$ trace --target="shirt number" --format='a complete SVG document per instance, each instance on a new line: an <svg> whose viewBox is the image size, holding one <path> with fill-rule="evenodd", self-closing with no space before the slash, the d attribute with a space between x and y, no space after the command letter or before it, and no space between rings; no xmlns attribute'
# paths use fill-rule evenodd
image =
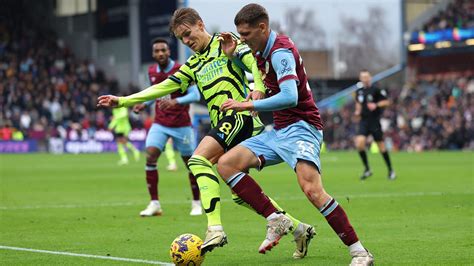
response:
<svg viewBox="0 0 474 266"><path fill-rule="evenodd" d="M312 143L304 141L297 141L298 149L298 154L302 155L302 154L306 153L306 152L311 154L312 155L316 154L315 153L315 145Z"/></svg>
<svg viewBox="0 0 474 266"><path fill-rule="evenodd" d="M223 132L226 136L227 135L229 134L231 129L232 129L232 124L228 122L224 122L220 128L219 127L219 131Z"/></svg>

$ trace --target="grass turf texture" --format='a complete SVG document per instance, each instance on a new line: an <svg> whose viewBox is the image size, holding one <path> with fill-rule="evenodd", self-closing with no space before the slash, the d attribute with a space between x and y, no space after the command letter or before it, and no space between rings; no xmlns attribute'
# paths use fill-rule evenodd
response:
<svg viewBox="0 0 474 266"><path fill-rule="evenodd" d="M183 233L193 233L203 238L207 224L205 216L189 217L191 192L182 162L178 172L160 171L160 199L164 212L162 217L142 218L137 215L148 203L144 174L144 161L120 167L116 166L117 154L61 155L37 154L25 155L1 155L0 156L0 245L36 249L169 262L169 247L174 238ZM399 179L388 182L386 169L380 154L370 154L369 159L374 175L361 183L358 178L362 171L362 165L356 152L331 152L322 155L323 179L326 190L335 197L344 208L364 245L374 254L377 264L427 264L468 264L474 261L473 247L474 233L474 176L473 171L474 159L473 152L392 153L392 160ZM318 235L312 243L307 258L293 261L294 244L290 235L283 238L279 245L266 255L258 254L257 249L265 235L265 219L231 202L229 189L221 181L223 224L229 239L229 244L206 255L204 265L347 265L350 260L347 250L323 218L304 196L297 184L295 174L286 164L265 168L262 173L252 172L267 194L279 202L281 206L300 219L316 226ZM89 258L83 258L0 249L0 261L2 265L46 265L57 264L80 265L125 265L131 263ZM160 158L160 169L165 169L165 159Z"/></svg>

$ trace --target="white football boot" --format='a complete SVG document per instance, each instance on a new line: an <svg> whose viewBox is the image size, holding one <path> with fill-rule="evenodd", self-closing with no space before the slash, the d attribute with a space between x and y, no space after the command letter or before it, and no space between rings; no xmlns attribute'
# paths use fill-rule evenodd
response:
<svg viewBox="0 0 474 266"><path fill-rule="evenodd" d="M217 247L221 247L228 243L226 233L222 230L213 230L208 228L205 239L201 247L201 254L203 255L208 252L212 251L213 249Z"/></svg>
<svg viewBox="0 0 474 266"><path fill-rule="evenodd" d="M160 204L155 202L156 201L151 201L145 210L144 210L140 212L140 216L145 217L158 216L162 215L162 210Z"/></svg>
<svg viewBox="0 0 474 266"><path fill-rule="evenodd" d="M297 236L293 237L296 244L296 249L294 253L293 254L293 258L296 259L301 259L305 257L307 255L308 247L312 239L316 234L316 232L313 226L307 224L301 223L301 224L303 228L303 232Z"/></svg>
<svg viewBox="0 0 474 266"><path fill-rule="evenodd" d="M278 244L281 237L285 235L290 231L293 226L293 223L290 218L282 214L277 217L268 221L267 226L267 232L265 240L262 243L259 248L259 253L264 254Z"/></svg>
<svg viewBox="0 0 474 266"><path fill-rule="evenodd" d="M129 162L130 161L126 158L122 158L124 159L120 159L117 163L117 165L121 166L123 165L127 165Z"/></svg>
<svg viewBox="0 0 474 266"><path fill-rule="evenodd" d="M199 200L193 200L192 202L192 206L190 214L192 216L202 215L203 212L202 211L201 201Z"/></svg>
<svg viewBox="0 0 474 266"><path fill-rule="evenodd" d="M178 167L176 163L171 163L169 164L168 164L166 168L168 172L169 171L177 171L178 169Z"/></svg>
<svg viewBox="0 0 474 266"><path fill-rule="evenodd" d="M357 251L351 252L352 259L350 265L351 266L370 266L374 265L374 258L372 254L367 250L363 251Z"/></svg>

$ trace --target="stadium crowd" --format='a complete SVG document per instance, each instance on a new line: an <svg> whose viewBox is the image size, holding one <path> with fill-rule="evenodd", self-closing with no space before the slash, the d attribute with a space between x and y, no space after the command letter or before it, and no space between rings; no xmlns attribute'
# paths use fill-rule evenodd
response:
<svg viewBox="0 0 474 266"><path fill-rule="evenodd" d="M2 34L0 41L0 93L1 97L0 132L2 140L11 140L33 139L43 142L52 137L60 137L64 139L88 138L84 135L93 136L95 131L99 129L106 129L110 114L108 110L97 110L95 100L98 95L120 92L117 81L107 79L104 73L91 62L77 59L64 43L56 37L54 33L36 26L25 18L13 17L0 21L0 26ZM138 89L129 86L124 93L128 93ZM144 126L139 120L135 120L136 126ZM151 119L146 119L147 123L151 123Z"/></svg>
<svg viewBox="0 0 474 266"><path fill-rule="evenodd" d="M437 149L474 149L474 124L473 120L474 110L474 78L472 74L460 76L453 74L440 75L428 77L406 84L402 89L394 88L387 89L392 103L385 111L382 117L381 122L386 138L387 146L393 150L419 151ZM352 136L356 134L354 111L354 104L350 103L337 112L327 111L322 113L325 124L325 141L329 149L350 149L354 146Z"/></svg>
<svg viewBox="0 0 474 266"><path fill-rule="evenodd" d="M425 32L431 32L439 30L449 29L456 28L469 28L474 27L474 2L470 0L456 0L446 6L448 7L444 10L440 10L438 14L431 19L424 25L422 30Z"/></svg>
<svg viewBox="0 0 474 266"><path fill-rule="evenodd" d="M15 140L32 139L44 144L51 138L82 140L98 136L97 131L105 131L110 117L110 111L96 108L97 95L123 93L128 94L139 89L132 86L120 89L117 81L108 79L92 62L78 59L53 32L40 28L25 17L18 16L0 20L0 140ZM474 149L474 127L472 119L474 112L474 79L471 73L461 76L443 75L421 79L406 85L403 89L389 88L390 98L394 103L385 111L381 122L390 149L416 151L436 149ZM352 103L335 112L328 111L322 113L325 126L325 142L329 149L352 149L354 145L352 139L355 134L354 107ZM473 20L472 13L466 14L473 6L469 1L457 0L454 4L450 4L447 10L426 26L431 29L440 27L447 23L446 27ZM131 116L132 126L140 128L149 128L152 122L150 114L146 112L138 116Z"/></svg>

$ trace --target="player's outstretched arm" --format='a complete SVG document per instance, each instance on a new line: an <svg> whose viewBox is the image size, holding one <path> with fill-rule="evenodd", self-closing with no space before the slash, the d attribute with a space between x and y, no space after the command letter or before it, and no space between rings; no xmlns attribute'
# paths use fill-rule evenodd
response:
<svg viewBox="0 0 474 266"><path fill-rule="evenodd" d="M167 95L181 88L179 84L169 78L164 81L158 84L151 86L144 90L134 94L124 97L119 97L112 95L104 95L99 97L97 107L127 107L131 106L151 100Z"/></svg>

